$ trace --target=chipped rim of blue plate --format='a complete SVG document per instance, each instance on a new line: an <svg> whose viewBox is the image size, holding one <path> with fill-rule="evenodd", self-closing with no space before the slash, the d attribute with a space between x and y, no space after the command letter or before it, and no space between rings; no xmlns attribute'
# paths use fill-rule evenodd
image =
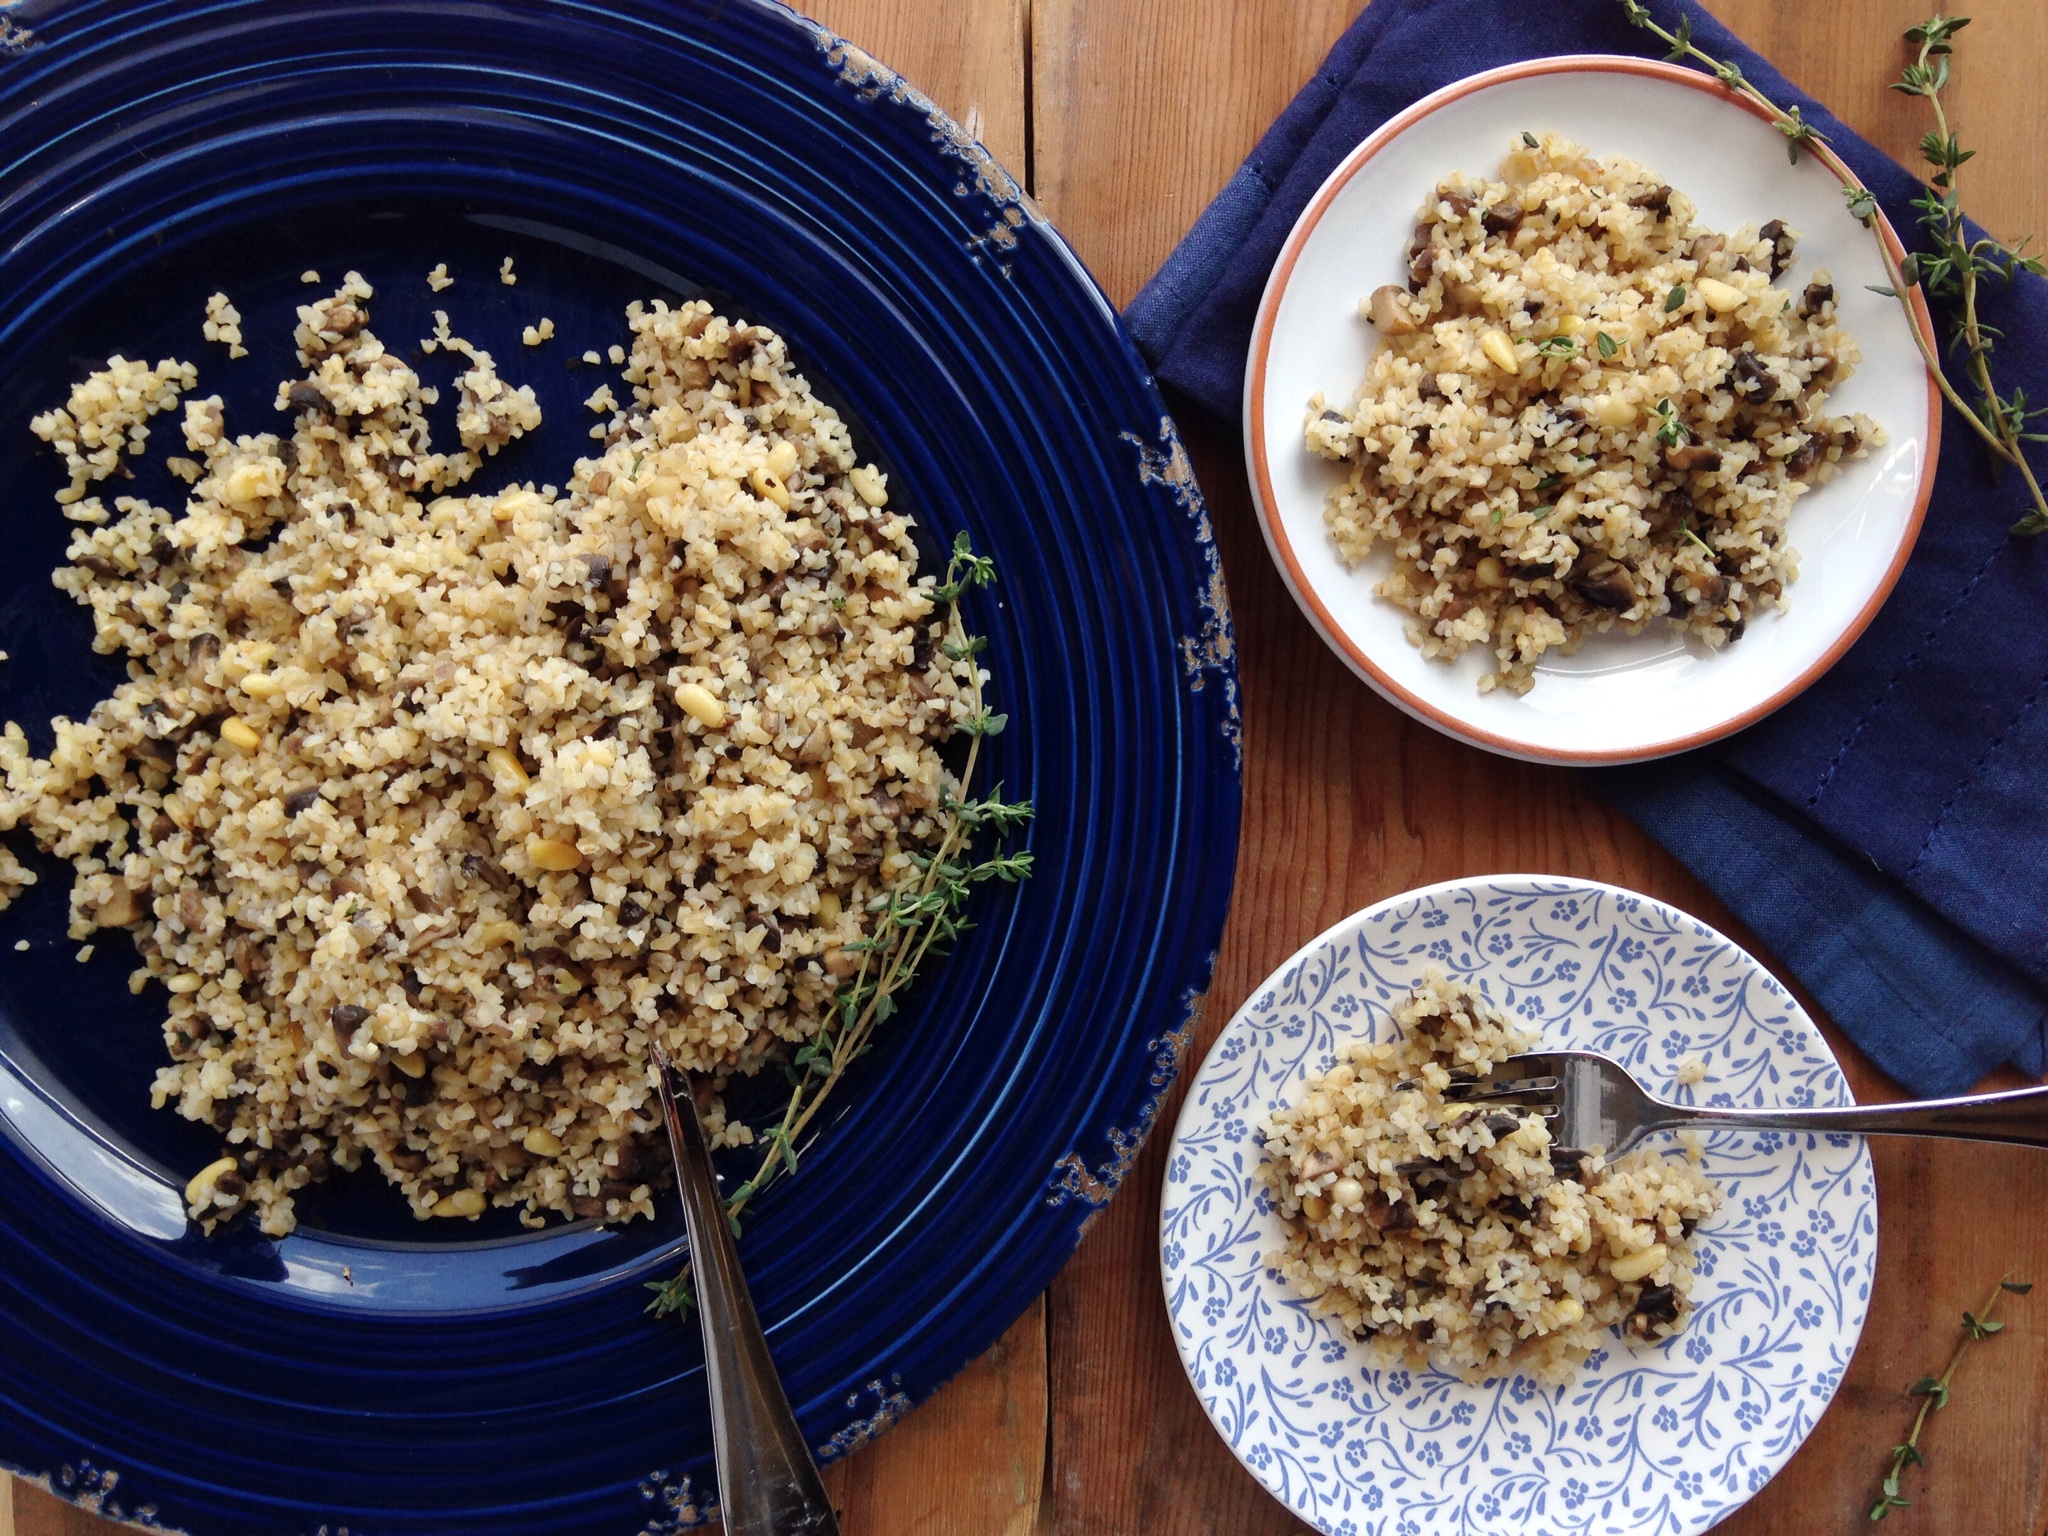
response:
<svg viewBox="0 0 2048 1536"><path fill-rule="evenodd" d="M189 308L187 350L245 431L257 397L196 335L208 270L249 273L250 312L286 314L309 232L389 258L399 230L519 250L522 287L466 298L503 326L510 302L577 304L579 281L712 292L784 334L809 377L840 402L937 549L965 529L1002 574L970 607L1009 729L992 741L987 784L1033 799L1033 880L977 898L974 931L918 992L847 1088L800 1173L756 1205L741 1245L771 1342L809 1441L828 1459L863 1445L993 1343L1050 1279L1127 1173L1188 1048L1232 887L1240 803L1240 731L1233 640L1219 562L1193 473L1151 380L1099 288L1002 167L907 82L828 31L767 0L18 0L0 4L0 463L11 557L0 574L0 714L31 729L106 689L81 613L46 583L65 546L55 467L22 430L134 323L137 349ZM63 941L63 866L0 918L30 949L0 941L0 1465L104 1516L190 1533L663 1532L704 1523L716 1506L697 1331L645 1315L645 1284L674 1272L683 1249L674 1213L614 1231L583 1223L520 1236L383 1230L348 1215L277 1241L244 1229L204 1241L182 1223L179 1126L145 1106L160 1005L127 995L118 943L80 967ZM391 219L379 247L356 216Z"/></svg>

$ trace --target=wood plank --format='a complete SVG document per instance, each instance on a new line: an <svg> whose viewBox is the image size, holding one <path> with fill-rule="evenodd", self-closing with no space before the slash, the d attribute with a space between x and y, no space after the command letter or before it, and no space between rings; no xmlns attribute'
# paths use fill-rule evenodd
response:
<svg viewBox="0 0 2048 1536"><path fill-rule="evenodd" d="M1250 0L1036 0L1032 31L1035 193L1119 307L1127 303L1240 163L1253 143L1313 73L1364 0L1290 0L1282 7Z"/></svg>
<svg viewBox="0 0 2048 1536"><path fill-rule="evenodd" d="M999 1343L917 1411L872 1444L824 1472L845 1536L1032 1536L1038 1527L1046 1448L1045 1308L1041 1297Z"/></svg>
<svg viewBox="0 0 2048 1536"><path fill-rule="evenodd" d="M1021 184L1029 185L1026 103L1029 0L952 0L940 6L925 0L803 0L797 7L891 66L963 124L967 124Z"/></svg>
<svg viewBox="0 0 2048 1536"><path fill-rule="evenodd" d="M1042 1301L1015 1324L996 1347L901 1424L826 1473L836 1503L843 1503L845 1535L1025 1536L1037 1526L1046 1444L1045 1321ZM940 6L924 0L807 0L804 10L888 64L970 129L1024 185L1029 183L1026 99L1028 0L967 0Z"/></svg>
<svg viewBox="0 0 2048 1536"><path fill-rule="evenodd" d="M12 1485L13 1498L11 1512L14 1536L107 1536L125 1528L87 1512L31 1485L15 1481ZM0 1536L8 1536L8 1527L4 1518L0 1518ZM11 1481L0 1473L0 1482Z"/></svg>
<svg viewBox="0 0 2048 1536"><path fill-rule="evenodd" d="M1406 887L1463 874L1525 869L1617 881L1690 909L1762 951L1692 877L1569 772L1511 763L1456 745L1400 715L1351 678L1302 621L1266 556L1250 511L1234 426L1181 418L1216 523L1237 619L1246 715L1246 810L1238 889L1200 1046L1281 958L1342 915ZM1128 299L1314 66L1346 7L1297 6L1282 29L1260 5L1040 0L1034 34L1037 173L1040 198L1116 300ZM1164 1148L1155 1142L1050 1295L1053 1437L1048 1528L1062 1535L1305 1531L1244 1474L1208 1429L1171 1348L1155 1277L1157 1204ZM1911 1408L1902 1387L1945 1359L1962 1306L1976 1306L2003 1266L2048 1280L2048 1158L2020 1150L1879 1144L1882 1264L1864 1344L1836 1406L1786 1472L1723 1528L1738 1536L1862 1528L1885 1450L1900 1437ZM1912 1489L1911 1530L2039 1531L2048 1509L2037 1427L2048 1415L2048 1306L2009 1299L2012 1327L1985 1351L1928 1439L1935 1471ZM1768 0L1730 0L1716 9L1894 154L1911 155L1921 130L1908 99L1882 89L1900 62L1896 35L1919 16L1913 5L1775 6ZM2013 1L1981 7L1959 68L1958 121L1999 124L2007 144L1980 159L1971 207L2002 231L2042 226L2048 129L2026 109L2043 12ZM1830 1030L1861 1098L1895 1096L1869 1063ZM1991 1192L2022 1221L1975 1217Z"/></svg>

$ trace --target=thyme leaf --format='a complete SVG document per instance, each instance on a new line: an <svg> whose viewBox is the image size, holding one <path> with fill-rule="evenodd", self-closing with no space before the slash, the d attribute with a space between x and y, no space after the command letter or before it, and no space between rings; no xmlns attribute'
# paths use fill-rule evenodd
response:
<svg viewBox="0 0 2048 1536"><path fill-rule="evenodd" d="M1962 1313L1962 1333L1941 1376L1922 1376L1907 1389L1909 1397L1922 1399L1905 1440L1891 1448L1890 1458L1880 1483L1878 1497L1869 1510L1870 1522L1883 1521L1893 1510L1911 1505L1901 1492L1902 1475L1908 1467L1924 1467L1926 1463L1919 1444L1930 1414L1948 1406L1953 1383L1963 1357L1972 1344L1988 1340L2005 1327L2003 1322L1993 1320L1992 1314L2002 1294L2025 1294L2033 1288L2031 1282L2015 1282L2002 1277L1983 1306L1975 1312Z"/></svg>
<svg viewBox="0 0 2048 1536"><path fill-rule="evenodd" d="M1908 328L1938 389L1982 439L1996 469L2016 469L2031 504L2009 531L2028 538L2048 533L2048 500L2023 445L2048 439L2029 425L2048 408L2029 408L2020 390L2003 396L1992 379L1989 362L1998 334L1978 316L1979 283L1994 276L2011 283L2019 271L2048 276L2048 266L2026 251L2027 240L2010 245L1987 236L1971 239L1964 221L1957 186L1958 171L1977 152L1962 147L1948 119L1943 93L1951 82L1952 39L1969 24L1969 17L1935 16L1905 31L1905 39L1916 46L1916 55L1889 89L1924 100L1934 124L1919 143L1930 170L1924 190L1913 203L1927 248L1901 259L1879 235L1879 256L1892 282L1866 287L1907 307ZM1669 45L1668 59L1694 62L1763 110L1786 139L1795 164L1802 144L1826 142L1825 137L1801 118L1798 108L1782 109L1748 81L1734 64L1714 58L1693 43L1689 19L1682 14L1674 30L1662 27L1640 0L1619 0L1626 19ZM1944 370L1941 356L1921 328L1911 300L1914 288L1949 304L1955 345L1963 355L1960 387ZM1850 215L1877 233L1878 202L1867 189L1845 184L1842 189Z"/></svg>
<svg viewBox="0 0 2048 1536"><path fill-rule="evenodd" d="M970 926L965 913L973 888L990 882L1017 883L1032 873L1031 852L997 847L983 855L974 848L977 834L1001 840L1021 831L1034 814L1031 802L1005 800L1000 786L979 799L967 797L984 740L1003 731L1008 718L985 707L981 669L972 662L987 641L968 632L958 604L963 592L995 581L994 562L975 553L965 532L955 542L945 579L932 591L946 605L944 655L961 666L967 709L957 728L970 741L956 791L942 794L938 840L926 850L911 854L912 872L869 903L865 937L838 947L859 959L857 971L839 987L816 1033L793 1054L784 1071L792 1092L779 1120L759 1136L763 1157L754 1174L727 1197L727 1216L737 1237L742 1212L752 1199L782 1176L797 1171L800 1140L850 1066L870 1049L875 1029L898 1011L898 995L912 983L922 966L943 956ZM647 1310L659 1316L687 1312L695 1303L687 1266L677 1277L646 1286L654 1294Z"/></svg>

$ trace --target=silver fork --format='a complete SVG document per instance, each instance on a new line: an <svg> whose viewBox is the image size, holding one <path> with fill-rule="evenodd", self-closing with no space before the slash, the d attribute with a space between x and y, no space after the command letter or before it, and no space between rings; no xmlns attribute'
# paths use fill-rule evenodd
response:
<svg viewBox="0 0 2048 1536"><path fill-rule="evenodd" d="M1538 1109L1550 1124L1555 1157L1598 1147L1611 1159L1629 1150L1653 1132L1691 1128L1702 1131L1739 1130L1927 1136L2048 1146L2048 1085L1986 1095L1866 1107L1734 1109L1682 1106L1657 1098L1640 1085L1620 1062L1591 1051L1558 1051L1511 1056L1484 1079L1452 1085L1446 1100Z"/></svg>
<svg viewBox="0 0 2048 1536"><path fill-rule="evenodd" d="M792 1414L749 1293L712 1168L709 1149L686 1081L678 1094L675 1073L658 1046L653 1054L687 1227L693 1284L705 1349L720 1507L726 1536L839 1536L836 1518L810 1452Z"/></svg>

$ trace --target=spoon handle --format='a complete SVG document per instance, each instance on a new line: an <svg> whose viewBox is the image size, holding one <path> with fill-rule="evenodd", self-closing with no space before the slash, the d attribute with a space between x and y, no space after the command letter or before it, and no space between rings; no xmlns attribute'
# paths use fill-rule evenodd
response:
<svg viewBox="0 0 2048 1536"><path fill-rule="evenodd" d="M705 1349L721 1511L727 1536L839 1536L836 1518L814 1462L795 1422L752 1302L713 1173L708 1146L687 1083L679 1094L665 1056L657 1056L657 1072L688 1232L693 1282Z"/></svg>

